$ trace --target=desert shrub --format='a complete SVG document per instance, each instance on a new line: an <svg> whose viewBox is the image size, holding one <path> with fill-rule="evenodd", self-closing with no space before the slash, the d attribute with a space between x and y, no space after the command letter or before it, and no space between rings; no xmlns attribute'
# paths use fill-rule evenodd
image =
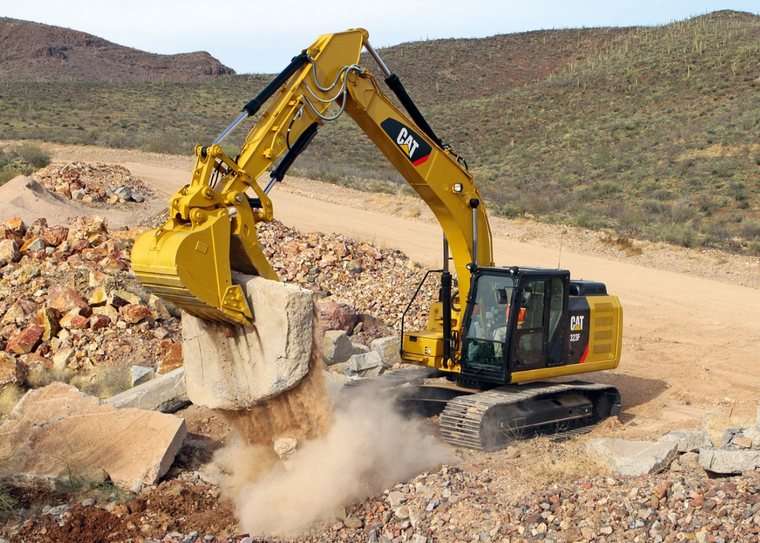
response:
<svg viewBox="0 0 760 543"><path fill-rule="evenodd" d="M178 136L173 134L161 133L159 134L152 134L145 139L140 147L143 151L166 154L186 154L188 150L186 143Z"/></svg>
<svg viewBox="0 0 760 543"><path fill-rule="evenodd" d="M14 167L10 166L6 166L0 169L0 186L6 183L21 174L19 170Z"/></svg>
<svg viewBox="0 0 760 543"><path fill-rule="evenodd" d="M58 382L69 383L72 377L72 373L66 370L61 370L54 368L46 368L41 366L28 374L26 381L31 388L40 388L48 385L54 382Z"/></svg>
<svg viewBox="0 0 760 543"><path fill-rule="evenodd" d="M750 240L760 240L760 222L755 220L747 220L742 222L741 230L741 234L745 239Z"/></svg>
<svg viewBox="0 0 760 543"><path fill-rule="evenodd" d="M666 223L655 226L657 239L669 243L686 247L696 247L699 243L699 237L697 232L691 225L687 224Z"/></svg>
<svg viewBox="0 0 760 543"><path fill-rule="evenodd" d="M107 366L100 366L89 375L78 375L72 378L70 383L81 391L89 395L104 399L129 389L131 385L130 368L118 368Z"/></svg>
<svg viewBox="0 0 760 543"><path fill-rule="evenodd" d="M43 168L50 164L51 160L51 155L35 144L26 142L18 148L17 153L20 158L27 164L35 170Z"/></svg>
<svg viewBox="0 0 760 543"><path fill-rule="evenodd" d="M753 241L748 243L747 248L746 250L749 255L754 256L759 256L760 258L760 242L756 241Z"/></svg>

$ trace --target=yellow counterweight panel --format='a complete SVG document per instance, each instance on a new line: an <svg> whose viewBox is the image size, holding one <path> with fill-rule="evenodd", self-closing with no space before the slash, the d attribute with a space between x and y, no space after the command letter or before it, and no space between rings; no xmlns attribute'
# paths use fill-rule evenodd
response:
<svg viewBox="0 0 760 543"><path fill-rule="evenodd" d="M604 369L612 369L617 367L620 361L622 344L622 308L617 296L588 296L587 300L589 304L591 325L589 339L588 354L582 365L593 363L605 364Z"/></svg>

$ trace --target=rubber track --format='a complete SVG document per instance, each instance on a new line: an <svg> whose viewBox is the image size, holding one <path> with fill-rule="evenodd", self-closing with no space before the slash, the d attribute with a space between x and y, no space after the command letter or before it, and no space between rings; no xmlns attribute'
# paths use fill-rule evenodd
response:
<svg viewBox="0 0 760 543"><path fill-rule="evenodd" d="M569 383L533 383L526 385L508 385L484 392L461 396L449 401L440 418L440 424L442 435L449 444L456 447L464 447L484 451L480 433L482 420L489 409L498 406L514 404L544 396L573 392L591 392L618 391L614 386L576 381ZM568 431L555 433L558 438L589 431L583 427Z"/></svg>

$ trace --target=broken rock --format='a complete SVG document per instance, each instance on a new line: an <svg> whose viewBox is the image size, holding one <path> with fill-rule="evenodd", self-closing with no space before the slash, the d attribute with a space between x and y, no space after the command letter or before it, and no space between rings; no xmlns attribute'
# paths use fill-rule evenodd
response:
<svg viewBox="0 0 760 543"><path fill-rule="evenodd" d="M45 331L44 327L37 325L31 325L20 332L10 340L6 348L8 352L20 355L32 352L39 344Z"/></svg>
<svg viewBox="0 0 760 543"><path fill-rule="evenodd" d="M172 413L190 404L184 380L184 368L180 368L164 375L160 375L151 380L109 398L104 402L119 408L137 408L145 410L158 411L164 413Z"/></svg>
<svg viewBox="0 0 760 543"><path fill-rule="evenodd" d="M177 417L137 409L119 410L79 391L74 387L60 383L54 383L48 386L28 392L11 413L8 421L0 429L0 457L4 458L15 477L28 480L53 482L61 478L75 476L85 479L95 477L104 469L115 484L132 491L139 491L144 485L156 483L168 470L186 435L185 422Z"/></svg>
<svg viewBox="0 0 760 543"><path fill-rule="evenodd" d="M312 315L313 311L312 292L292 284L280 283L261 278L235 274L234 281L242 286L254 315L254 327L246 327L205 320L184 313L182 320L183 348L188 394L194 404L219 409L244 409L292 388L300 382L307 373L312 349Z"/></svg>
<svg viewBox="0 0 760 543"><path fill-rule="evenodd" d="M674 442L660 442L632 441L621 439L609 439L603 438L590 440L587 444L587 451L597 454L606 460L615 473L626 476L632 476L656 473L666 468L677 455L678 443Z"/></svg>
<svg viewBox="0 0 760 543"><path fill-rule="evenodd" d="M17 262L21 257L18 244L14 240L8 239L0 240L0 267L4 266L12 262Z"/></svg>
<svg viewBox="0 0 760 543"><path fill-rule="evenodd" d="M324 362L328 366L347 361L354 353L354 349L349 337L345 331L341 330L329 330L324 333L322 344L322 354Z"/></svg>
<svg viewBox="0 0 760 543"><path fill-rule="evenodd" d="M387 337L373 340L370 345L370 349L380 355L383 365L388 368L392 367L394 364L401 363L400 354L400 347L401 345L399 337Z"/></svg>
<svg viewBox="0 0 760 543"><path fill-rule="evenodd" d="M90 315L90 308L88 304L78 292L72 288L65 285L55 285L48 293L46 306L55 308L63 314L67 313L71 310L77 308L81 310L80 314L85 317Z"/></svg>

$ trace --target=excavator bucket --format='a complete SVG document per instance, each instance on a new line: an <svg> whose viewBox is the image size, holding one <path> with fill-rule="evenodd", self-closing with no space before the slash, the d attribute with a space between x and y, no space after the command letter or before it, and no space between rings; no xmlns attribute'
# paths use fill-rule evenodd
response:
<svg viewBox="0 0 760 543"><path fill-rule="evenodd" d="M241 287L232 283L230 263L231 222L225 209L217 211L200 225L173 219L160 228L146 232L136 240L132 250L132 267L137 278L156 294L197 317L239 324L250 324L252 315Z"/></svg>

